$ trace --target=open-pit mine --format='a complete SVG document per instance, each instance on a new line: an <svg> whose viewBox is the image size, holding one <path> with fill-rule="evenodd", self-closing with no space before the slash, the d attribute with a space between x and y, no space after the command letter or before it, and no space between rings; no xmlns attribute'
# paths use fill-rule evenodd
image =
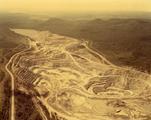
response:
<svg viewBox="0 0 151 120"><path fill-rule="evenodd" d="M29 46L27 46L20 50L20 52L16 53L12 56L8 62L5 67L8 73L11 77L11 87L12 91L11 102L11 120L15 120L15 91L16 89L21 91L28 95L32 95L32 100L43 120L151 120L151 76L146 73L140 72L134 69L126 67L120 67L113 64L109 61L102 55L97 52L90 47L89 46L89 42L85 40L80 40L69 37L63 36L56 34L51 33L47 31L40 31L25 29L10 29L18 34L20 34L27 37L27 41L29 42Z"/></svg>

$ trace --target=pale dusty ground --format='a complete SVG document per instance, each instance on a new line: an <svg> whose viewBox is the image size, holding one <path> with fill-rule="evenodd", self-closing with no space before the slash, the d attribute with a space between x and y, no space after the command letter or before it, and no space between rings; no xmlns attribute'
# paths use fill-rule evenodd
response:
<svg viewBox="0 0 151 120"><path fill-rule="evenodd" d="M12 29L17 33L28 36L33 39L30 44L31 49L23 52L15 57L13 61L12 68L12 73L18 78L19 82L25 81L24 82L32 84L32 92L38 92L41 96L36 96L32 99L45 120L48 117L45 115L43 110L38 103L39 100L45 106L49 112L50 116L54 113L57 113L56 117L61 119L76 120L151 120L151 76L145 73L140 72L129 68L122 68L114 65L107 60L101 55L89 48L86 42L81 41L73 38L62 36L56 34L52 34L47 31L40 31L20 29ZM20 89L25 92L30 94L29 91L25 85L20 84ZM29 73L33 73L35 76L34 80L30 77L33 76ZM24 72L20 71L24 70Z"/></svg>

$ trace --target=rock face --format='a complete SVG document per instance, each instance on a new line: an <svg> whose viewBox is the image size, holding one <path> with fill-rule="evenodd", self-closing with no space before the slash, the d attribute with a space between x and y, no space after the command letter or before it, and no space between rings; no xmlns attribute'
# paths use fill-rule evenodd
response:
<svg viewBox="0 0 151 120"><path fill-rule="evenodd" d="M17 79L15 81L18 86L17 90L18 89L28 94L32 95L32 99L35 105L43 118L58 120L58 119L63 120L113 120L117 119L122 120L138 120L147 119L151 118L151 99L150 95L151 91L151 75L144 73L128 68L124 68L116 66L110 62L100 54L93 50L88 47L87 43L73 38L68 37L50 33L46 31L41 31L18 29L14 29L13 31L19 34L27 36L31 39L29 48L20 52L16 54L10 65L12 69L11 71Z"/></svg>

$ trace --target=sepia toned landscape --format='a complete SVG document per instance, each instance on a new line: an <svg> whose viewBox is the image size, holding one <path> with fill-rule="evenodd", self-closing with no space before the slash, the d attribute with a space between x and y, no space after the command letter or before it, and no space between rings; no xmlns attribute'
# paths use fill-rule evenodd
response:
<svg viewBox="0 0 151 120"><path fill-rule="evenodd" d="M148 2L133 1L121 2L118 0L97 1L99 0L89 1L73 1L63 0L62 2L58 0L54 1L41 0L21 1L14 0L14 5L11 4L11 1L2 1L4 6L0 5L0 120L151 120L151 14L151 7Z"/></svg>

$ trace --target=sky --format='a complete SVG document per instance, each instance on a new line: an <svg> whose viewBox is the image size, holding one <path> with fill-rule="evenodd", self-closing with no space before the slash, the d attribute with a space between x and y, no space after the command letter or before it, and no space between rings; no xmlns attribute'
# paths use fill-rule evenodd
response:
<svg viewBox="0 0 151 120"><path fill-rule="evenodd" d="M90 11L95 12L93 11L102 12L123 11L141 11L146 12L151 11L151 0L0 0L0 11L13 12L53 12L61 11L64 12L88 12Z"/></svg>

